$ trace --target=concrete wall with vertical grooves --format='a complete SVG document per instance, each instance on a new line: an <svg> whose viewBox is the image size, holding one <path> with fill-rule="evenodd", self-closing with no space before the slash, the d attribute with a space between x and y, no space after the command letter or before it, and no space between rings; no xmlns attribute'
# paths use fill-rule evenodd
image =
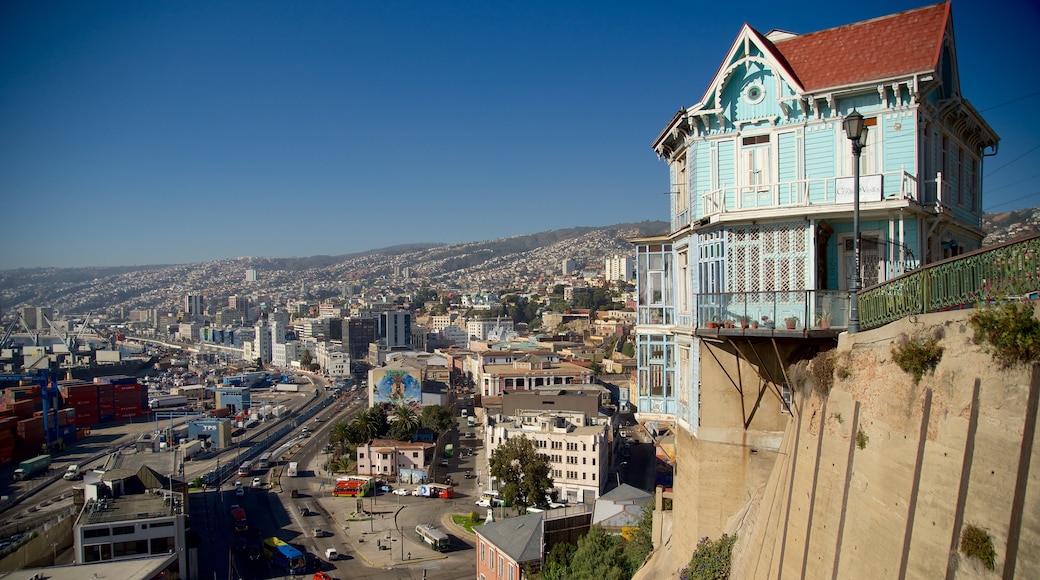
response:
<svg viewBox="0 0 1040 580"><path fill-rule="evenodd" d="M800 419L790 420L770 474L740 519L728 522L726 531L738 533L731 578L962 578L1037 577L1040 572L1040 449L1035 421L1026 421L1029 413L1035 414L1040 368L1026 365L1004 371L972 341L967 311L923 316L843 339L836 352L834 384L826 398L811 394L811 387L796 401L802 411ZM943 358L933 375L926 375L918 385L891 361L891 349L901 335L921 336L933 333L942 334ZM996 552L996 569L992 572L956 551L965 524L978 525L990 533ZM713 457L709 446L700 445L699 466L679 473L718 468L736 478L741 474L720 465L733 458ZM691 502L708 500L712 494L703 490ZM692 552L691 538L682 538L682 549ZM858 430L864 434L862 449L855 443ZM1010 553L1015 569L1004 570ZM680 438L679 460L688 439ZM733 481L731 490L749 483Z"/></svg>

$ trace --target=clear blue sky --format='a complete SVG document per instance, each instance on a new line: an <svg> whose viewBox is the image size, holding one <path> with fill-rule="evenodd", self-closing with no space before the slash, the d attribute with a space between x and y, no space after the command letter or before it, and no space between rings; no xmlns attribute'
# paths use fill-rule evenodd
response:
<svg viewBox="0 0 1040 580"><path fill-rule="evenodd" d="M678 109L698 101L745 20L763 33L775 28L804 33L918 7L924 2L892 1L806 5L757 1L704 7L696 2L359 2L172 2L51 2L7 0L0 7L0 268L178 263L244 256L281 257L347 253L402 243L475 241L566 227L668 219L668 172L649 145ZM954 1L954 19L963 92L1002 138L999 155L985 161L986 211L1040 206L1040 83L1032 69L1040 14L1036 1L986 2Z"/></svg>

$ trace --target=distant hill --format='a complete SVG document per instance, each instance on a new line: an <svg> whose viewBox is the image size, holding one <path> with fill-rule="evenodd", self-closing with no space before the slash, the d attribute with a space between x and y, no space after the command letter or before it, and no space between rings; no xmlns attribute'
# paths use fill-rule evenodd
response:
<svg viewBox="0 0 1040 580"><path fill-rule="evenodd" d="M1040 207L1035 207L999 213L988 213L983 215L983 230L988 233L984 241L984 245L997 244L1026 235L1040 233Z"/></svg>

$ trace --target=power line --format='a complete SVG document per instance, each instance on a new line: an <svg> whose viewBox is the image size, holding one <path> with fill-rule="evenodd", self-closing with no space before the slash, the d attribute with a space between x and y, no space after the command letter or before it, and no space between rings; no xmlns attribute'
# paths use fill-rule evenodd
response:
<svg viewBox="0 0 1040 580"><path fill-rule="evenodd" d="M1040 91L1038 91L1033 93L1022 96L1009 101L988 107L988 108L979 110L978 112L985 112L1011 104L1034 97L1040 95Z"/></svg>
<svg viewBox="0 0 1040 580"><path fill-rule="evenodd" d="M1029 194L1016 198L991 206L983 211L987 213L992 213L992 210L1015 202L1034 197L1040 197L1040 190L1031 194Z"/></svg>
<svg viewBox="0 0 1040 580"><path fill-rule="evenodd" d="M1040 144L1038 144L1032 148L1021 155L1009 161L1003 165L986 174L985 177L988 178L999 171L1005 168L1009 165L1016 162L1034 151L1040 148Z"/></svg>
<svg viewBox="0 0 1040 580"><path fill-rule="evenodd" d="M985 192L987 195L997 191L1011 187L1027 181L1032 181L1037 179L1040 175L1039 173L1021 180L1003 185L999 187L991 188L987 188Z"/></svg>

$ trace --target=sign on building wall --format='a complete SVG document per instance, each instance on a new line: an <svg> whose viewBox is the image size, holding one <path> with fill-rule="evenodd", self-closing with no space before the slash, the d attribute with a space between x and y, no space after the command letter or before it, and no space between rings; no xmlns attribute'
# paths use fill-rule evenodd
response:
<svg viewBox="0 0 1040 580"><path fill-rule="evenodd" d="M860 177L860 202L878 202L882 200L882 175L866 175ZM854 178L850 177L835 179L835 203L853 203L853 184Z"/></svg>
<svg viewBox="0 0 1040 580"><path fill-rule="evenodd" d="M377 404L388 402L396 405L412 403L420 405L422 395L420 378L411 373L419 374L417 370L395 369L376 369L372 370L374 385L373 403Z"/></svg>

